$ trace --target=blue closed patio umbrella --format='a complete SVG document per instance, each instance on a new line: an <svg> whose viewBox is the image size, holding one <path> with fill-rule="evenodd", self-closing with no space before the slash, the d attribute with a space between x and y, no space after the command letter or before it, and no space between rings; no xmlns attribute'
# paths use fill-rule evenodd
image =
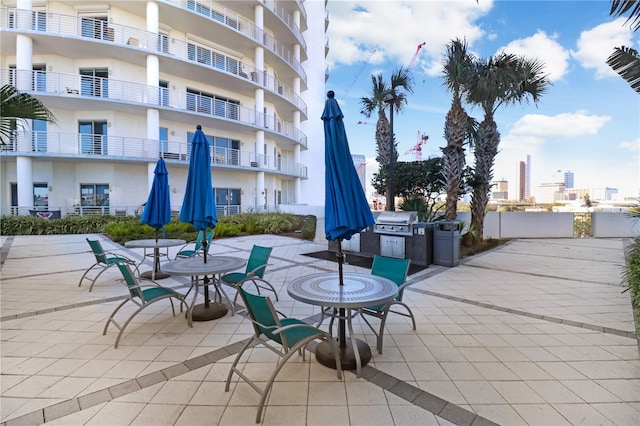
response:
<svg viewBox="0 0 640 426"><path fill-rule="evenodd" d="M206 234L202 240L203 248L203 262L207 263L208 242L206 236L207 229L215 228L217 221L217 216L211 176L210 146L200 125L198 125L191 144L191 150L185 195L179 217L181 222L191 223L197 231L201 231ZM195 306L191 316L194 321L203 321L223 317L227 312L227 308L220 303L210 304L209 295L209 277L204 274L204 304Z"/></svg>
<svg viewBox="0 0 640 426"><path fill-rule="evenodd" d="M201 129L201 125L198 125L191 144L191 151L185 195L179 217L181 222L192 223L196 231L206 231L215 227L217 222L217 216L211 176L210 147L205 135ZM207 239L203 238L204 262L207 263Z"/></svg>
<svg viewBox="0 0 640 426"><path fill-rule="evenodd" d="M339 267L340 285L343 285L342 270L344 256L342 252L341 241L345 239L349 240L353 235L370 226L375 222L354 165L349 148L341 110L337 102L334 98L334 92L329 90L322 118L324 122L325 149L325 232L327 240L337 240L338 246L337 259Z"/></svg>
<svg viewBox="0 0 640 426"><path fill-rule="evenodd" d="M153 280L167 277L169 276L160 272L159 246L157 247L159 232L162 228L162 236L165 236L164 225L172 221L171 212L168 172L164 161L161 157L157 163L154 172L154 177L151 190L141 216L140 221L150 226L156 230L155 236L156 246L154 249L154 265L152 271L143 273L142 276Z"/></svg>
<svg viewBox="0 0 640 426"><path fill-rule="evenodd" d="M325 232L327 240L337 240L337 254L339 286L343 286L343 257L341 241L350 238L355 234L375 223L363 189L354 166L349 147L343 120L344 117L337 102L334 98L334 92L329 90L322 118L324 122L325 146ZM354 338L351 343L358 347L358 352L352 351L348 348L347 343L345 325L345 309L340 307L338 319L338 346L342 369L354 369L357 365L356 357L359 357L363 365L371 358L371 352L367 344ZM335 368L335 360L331 347L323 341L316 348L316 357L321 364Z"/></svg>
<svg viewBox="0 0 640 426"><path fill-rule="evenodd" d="M154 172L154 177L151 190L141 216L140 221L156 229L156 242L158 239L159 230L162 229L163 237L165 236L164 229L164 225L172 221L171 212L168 173L164 159L160 158L157 163Z"/></svg>

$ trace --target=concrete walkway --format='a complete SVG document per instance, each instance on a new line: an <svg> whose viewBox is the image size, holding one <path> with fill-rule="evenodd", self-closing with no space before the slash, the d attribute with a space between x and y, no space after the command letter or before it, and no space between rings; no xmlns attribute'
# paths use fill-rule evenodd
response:
<svg viewBox="0 0 640 426"><path fill-rule="evenodd" d="M538 239L516 241L466 260L456 268L433 266L409 277L413 285L404 296L416 315L417 331L413 331L404 317L389 316L382 355L375 352L361 379L348 371L344 381L337 380L335 372L318 364L313 357L294 357L277 378L262 423L276 425L566 425L640 425L640 358L629 293L622 293L623 240L619 239ZM159 303L142 312L126 331L117 350L113 346L116 334L112 329L103 337L104 323L126 291L115 268L104 273L90 293L86 284L78 288L78 280L93 260L84 235L0 237L2 262L0 291L1 375L0 425L62 425L253 425L259 395L244 383L233 382L230 392L224 392L224 380L240 342L252 334L252 326L241 314L187 326L184 316L172 317L169 303ZM303 319L318 313L317 308L290 299L285 287L292 278L311 273L336 270L336 263L306 257L302 254L326 249L326 245L277 236L254 236L215 240L210 253L247 257L254 243L274 247L266 277L279 291L278 311ZM275 357L266 350L256 347L245 361L244 373L264 381L275 366ZM142 252L126 249L99 235L106 249L142 259ZM171 277L160 282L184 292L189 287L186 279ZM356 319L356 333L375 347L375 336ZM347 264L344 271L370 272Z"/></svg>

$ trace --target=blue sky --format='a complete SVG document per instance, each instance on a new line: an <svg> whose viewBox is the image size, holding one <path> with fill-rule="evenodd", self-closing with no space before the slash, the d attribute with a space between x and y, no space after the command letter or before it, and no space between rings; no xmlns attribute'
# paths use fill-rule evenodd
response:
<svg viewBox="0 0 640 426"><path fill-rule="evenodd" d="M441 69L446 43L455 38L467 39L470 51L481 57L488 57L502 50L541 60L553 84L537 105L532 103L502 107L495 115L501 136L500 149L494 168L494 178L509 180L510 196L514 197L517 162L532 155L532 192L535 196L538 184L562 180L560 171L573 171L577 188L615 187L624 195L638 197L640 190L640 96L604 63L614 47L624 45L640 50L640 31L633 33L624 23L626 19L609 17L610 2L606 0L578 1L490 1L486 0L432 1L350 1L330 0L328 4L330 24L328 30L330 48L328 59L330 74L326 88L334 91L343 111L351 152L367 156L368 173L375 169L375 116L368 120L361 112L360 98L371 94L371 74L382 73L387 80L394 69L401 65L408 66L420 43L425 42L412 69L414 89L403 112L395 116L394 125L400 161L414 161L414 155L405 153L418 142L418 133L430 136L427 144L422 146L422 157L439 156L446 143L442 135L445 117L452 99L442 84ZM469 114L481 120L482 112L471 108ZM467 162L472 165L472 153L468 150Z"/></svg>

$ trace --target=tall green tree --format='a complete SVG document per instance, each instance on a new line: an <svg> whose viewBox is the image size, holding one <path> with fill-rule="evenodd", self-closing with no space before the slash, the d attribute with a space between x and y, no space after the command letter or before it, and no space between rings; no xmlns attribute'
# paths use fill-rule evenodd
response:
<svg viewBox="0 0 640 426"><path fill-rule="evenodd" d="M385 111L389 106L383 99L383 93L389 90L402 88L404 91L397 91L395 100L393 104L394 112L401 112L407 103L407 94L413 92L413 82L409 70L404 67L400 67L392 73L389 83L385 82L381 74L371 76L372 84L372 89L370 97L361 97L362 113L368 118L374 113L378 114L375 137L376 141L377 155L376 160L381 168L388 168L391 159L392 145L394 148L394 163L398 157L396 146L395 136L391 134L390 124ZM386 181L384 195L390 194L390 182ZM387 204L386 209L389 210L394 201L387 198Z"/></svg>
<svg viewBox="0 0 640 426"><path fill-rule="evenodd" d="M613 53L609 56L606 62L611 68L630 84L631 88L640 94L640 56L637 50L629 47L622 46L615 48ZM625 24L629 24L633 32L637 31L640 27L640 0L612 0L611 3L610 15L617 16L622 16L628 13L629 15Z"/></svg>
<svg viewBox="0 0 640 426"><path fill-rule="evenodd" d="M16 125L27 120L34 119L55 122L56 120L53 114L46 108L42 102L29 94L20 92L12 85L7 84L0 88L0 142L4 145L9 142Z"/></svg>
<svg viewBox="0 0 640 426"><path fill-rule="evenodd" d="M469 140L475 133L476 121L468 115L462 104L462 96L464 89L464 85L470 82L473 65L473 58L467 51L467 44L465 40L454 39L447 46L442 75L446 88L453 94L451 107L446 116L444 130L444 137L447 142L446 147L441 149L443 154L441 171L447 193L445 211L445 220L455 220L457 215L457 203L460 192L465 164L465 141Z"/></svg>
<svg viewBox="0 0 640 426"><path fill-rule="evenodd" d="M473 74L466 91L466 99L469 103L480 107L484 113L483 120L479 125L478 136L474 148L474 179L471 206L471 225L476 229L475 242L481 242L483 238L483 224L493 177L493 168L500 140L500 136L494 116L499 107L507 105L519 104L532 100L537 104L541 96L551 87L551 82L543 72L544 64L540 61L502 52L492 57L474 61Z"/></svg>

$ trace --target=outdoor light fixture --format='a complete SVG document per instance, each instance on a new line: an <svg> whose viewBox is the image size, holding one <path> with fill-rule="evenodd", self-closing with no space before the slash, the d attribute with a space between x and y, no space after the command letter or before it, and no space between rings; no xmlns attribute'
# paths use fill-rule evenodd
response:
<svg viewBox="0 0 640 426"><path fill-rule="evenodd" d="M389 105L390 109L390 156L389 160L388 187L387 195L388 199L387 206L387 211L395 211L394 179L395 157L394 131L393 126L393 108L397 95L395 89L392 89L381 92L381 96L383 101Z"/></svg>

